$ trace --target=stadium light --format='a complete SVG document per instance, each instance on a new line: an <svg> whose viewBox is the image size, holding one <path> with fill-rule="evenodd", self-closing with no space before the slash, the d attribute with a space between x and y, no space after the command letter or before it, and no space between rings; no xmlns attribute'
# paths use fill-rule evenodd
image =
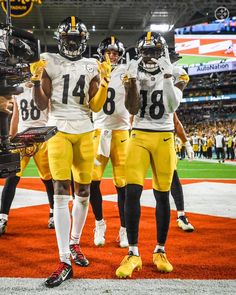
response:
<svg viewBox="0 0 236 295"><path fill-rule="evenodd" d="M150 27L150 31L153 31L166 32L170 31L173 27L173 25L165 24L151 24Z"/></svg>

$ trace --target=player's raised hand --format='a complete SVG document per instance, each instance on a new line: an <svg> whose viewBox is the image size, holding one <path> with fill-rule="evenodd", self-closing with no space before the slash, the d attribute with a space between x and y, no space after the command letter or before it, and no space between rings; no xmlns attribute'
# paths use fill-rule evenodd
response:
<svg viewBox="0 0 236 295"><path fill-rule="evenodd" d="M47 64L47 61L43 60L39 60L38 62L31 63L30 66L30 70L32 75L31 80L33 82L37 81L41 81L43 73L44 70Z"/></svg>
<svg viewBox="0 0 236 295"><path fill-rule="evenodd" d="M168 74L172 75L173 69L173 65L171 63L169 55L168 47L166 45L164 48L164 55L157 59L151 59L157 63L160 69L163 74Z"/></svg>
<svg viewBox="0 0 236 295"><path fill-rule="evenodd" d="M130 60L130 56L128 52L126 54L126 71L125 76L129 79L133 78L137 78L138 68L138 66L140 62L142 59L142 57L141 57L137 60L131 59L133 60Z"/></svg>
<svg viewBox="0 0 236 295"><path fill-rule="evenodd" d="M101 79L105 79L106 82L109 82L110 80L111 71L112 69L110 59L108 54L106 52L105 54L105 62L104 60L101 64L99 61L97 61L99 73L100 73Z"/></svg>

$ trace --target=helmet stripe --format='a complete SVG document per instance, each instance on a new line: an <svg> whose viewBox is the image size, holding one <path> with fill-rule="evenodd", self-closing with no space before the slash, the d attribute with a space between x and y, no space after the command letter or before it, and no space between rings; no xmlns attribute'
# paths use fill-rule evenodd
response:
<svg viewBox="0 0 236 295"><path fill-rule="evenodd" d="M147 44L150 44L151 40L151 33L149 30L147 33L146 40Z"/></svg>
<svg viewBox="0 0 236 295"><path fill-rule="evenodd" d="M75 16L71 16L71 31L75 31L76 23Z"/></svg>
<svg viewBox="0 0 236 295"><path fill-rule="evenodd" d="M111 36L111 44L114 45L115 43L115 37L113 36Z"/></svg>

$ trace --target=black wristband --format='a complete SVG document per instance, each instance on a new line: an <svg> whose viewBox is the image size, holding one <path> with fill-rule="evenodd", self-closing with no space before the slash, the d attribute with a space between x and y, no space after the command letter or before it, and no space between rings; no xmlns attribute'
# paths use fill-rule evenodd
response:
<svg viewBox="0 0 236 295"><path fill-rule="evenodd" d="M34 87L40 87L41 85L41 81L39 80L35 80L37 81L32 81L32 82L34 85Z"/></svg>

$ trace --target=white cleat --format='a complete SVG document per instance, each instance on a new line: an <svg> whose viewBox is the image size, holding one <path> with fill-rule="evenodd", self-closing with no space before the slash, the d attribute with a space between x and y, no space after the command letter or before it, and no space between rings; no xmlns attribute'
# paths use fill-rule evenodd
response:
<svg viewBox="0 0 236 295"><path fill-rule="evenodd" d="M48 228L51 229L55 229L54 218L52 217L50 217L48 221Z"/></svg>
<svg viewBox="0 0 236 295"><path fill-rule="evenodd" d="M119 239L119 244L121 248L125 248L129 246L127 235L126 228L122 227L120 227L118 241Z"/></svg>
<svg viewBox="0 0 236 295"><path fill-rule="evenodd" d="M7 226L7 220L3 218L1 218L0 221L0 236L4 234L5 234Z"/></svg>
<svg viewBox="0 0 236 295"><path fill-rule="evenodd" d="M192 232L194 231L194 228L190 222L189 224L187 217L185 216L179 216L181 217L177 218L177 221L178 227L182 229L183 231Z"/></svg>
<svg viewBox="0 0 236 295"><path fill-rule="evenodd" d="M97 246L104 246L105 242L105 238L106 226L107 228L105 221L103 220L101 221L95 221L95 226L96 226L94 230L94 244Z"/></svg>

